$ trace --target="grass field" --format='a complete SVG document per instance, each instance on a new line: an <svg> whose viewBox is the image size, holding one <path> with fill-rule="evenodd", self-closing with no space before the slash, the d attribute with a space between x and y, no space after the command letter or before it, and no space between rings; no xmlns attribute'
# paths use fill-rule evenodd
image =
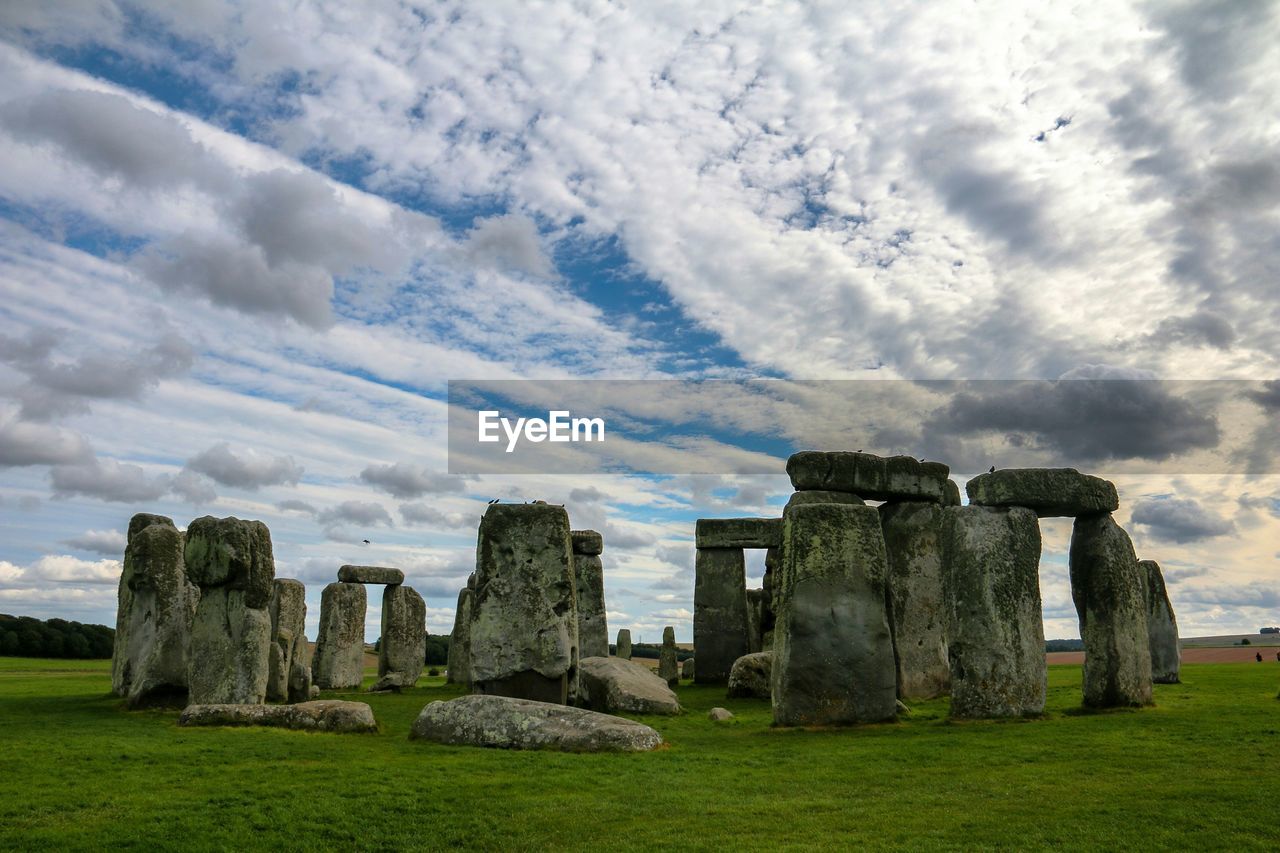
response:
<svg viewBox="0 0 1280 853"><path fill-rule="evenodd" d="M640 850L822 848L1084 848L1275 849L1280 840L1280 700L1280 668L1253 664L1187 665L1182 685L1156 686L1156 708L1095 714L1079 713L1079 667L1051 666L1049 712L1043 719L1006 722L948 723L945 699L919 704L904 722L842 730L792 731L771 729L767 702L726 700L722 689L682 687L679 694L689 713L679 718L643 718L667 736L669 749L636 755L578 755L492 751L407 741L409 725L425 702L461 692L433 678L408 694L367 696L383 729L379 735L344 736L261 729L179 729L176 711L125 712L109 694L109 663L0 658L0 850L135 849L357 849L438 848ZM712 725L704 713L719 704L738 715L735 724Z"/></svg>

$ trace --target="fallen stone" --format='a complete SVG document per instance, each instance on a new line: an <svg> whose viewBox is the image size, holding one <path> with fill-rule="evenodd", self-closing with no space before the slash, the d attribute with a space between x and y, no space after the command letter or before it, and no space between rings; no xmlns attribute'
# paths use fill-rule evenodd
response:
<svg viewBox="0 0 1280 853"><path fill-rule="evenodd" d="M305 661L308 650L305 632L306 607L304 583L293 579L276 579L273 583L273 592L269 610L273 643L269 659L266 700L279 702L290 701L290 696L298 694L290 689L290 680L293 676L294 661Z"/></svg>
<svg viewBox="0 0 1280 853"><path fill-rule="evenodd" d="M638 722L593 711L556 704L503 696L474 694L446 701L436 701L425 706L411 727L410 739L423 739L451 745L463 745L510 749L544 749L571 752L626 752L649 751L659 747L665 742L657 731Z"/></svg>
<svg viewBox="0 0 1280 853"><path fill-rule="evenodd" d="M632 639L629 629L620 629L617 634L616 649L616 657L626 660L632 659Z"/></svg>
<svg viewBox="0 0 1280 853"><path fill-rule="evenodd" d="M940 503L946 500L947 492L945 484L949 475L949 467L939 462L923 462L909 456L882 457L868 453L801 451L788 458L786 470L796 491L820 490L851 493L868 500L931 501Z"/></svg>
<svg viewBox="0 0 1280 853"><path fill-rule="evenodd" d="M327 585L322 593L319 625L312 663L312 679L314 684L326 690L344 690L358 688L363 681L364 629L367 607L367 594L363 584L356 583L334 582Z"/></svg>
<svg viewBox="0 0 1280 853"><path fill-rule="evenodd" d="M426 644L426 605L420 594L410 586L390 585L384 588L381 612L381 638L379 646L379 681L394 685L398 688L409 688L415 685L424 667Z"/></svg>
<svg viewBox="0 0 1280 853"><path fill-rule="evenodd" d="M733 698L748 698L771 699L773 652L759 652L742 656L733 665L728 682L728 697Z"/></svg>
<svg viewBox="0 0 1280 853"><path fill-rule="evenodd" d="M1148 635L1152 664L1152 679L1154 683L1175 684L1180 682L1180 638L1175 616L1170 602L1160 566L1155 560L1143 560L1138 563L1145 577Z"/></svg>
<svg viewBox="0 0 1280 853"><path fill-rule="evenodd" d="M659 651L658 676L671 687L677 686L679 681L678 658L674 637L674 628L669 626L664 629L663 643Z"/></svg>
<svg viewBox="0 0 1280 853"><path fill-rule="evenodd" d="M470 666L470 627L472 612L473 587L468 586L460 590L456 607L454 624L449 646L446 683L471 684Z"/></svg>
<svg viewBox="0 0 1280 853"><path fill-rule="evenodd" d="M946 611L942 590L942 550L940 538L944 508L940 504L921 502L884 503L879 509L888 559L888 612L894 643L899 699L928 699L946 694L950 685L950 668L945 631Z"/></svg>
<svg viewBox="0 0 1280 853"><path fill-rule="evenodd" d="M599 556L575 553L573 559L576 584L576 599L578 619L579 651L581 657L608 656L608 633L604 593L602 560Z"/></svg>
<svg viewBox="0 0 1280 853"><path fill-rule="evenodd" d="M337 733L372 733L377 731L377 724L370 706L361 702L330 700L320 700L287 705L240 704L226 703L190 705L181 713L179 720L180 726L262 726Z"/></svg>
<svg viewBox="0 0 1280 853"><path fill-rule="evenodd" d="M1118 495L1114 484L1101 478L1083 474L1072 468L1022 468L1002 470L981 474L968 481L966 488L970 504L984 506L1022 506L1034 510L1039 517L1074 516L1111 512L1119 508Z"/></svg>
<svg viewBox="0 0 1280 853"><path fill-rule="evenodd" d="M900 700L898 700L895 705L898 715L911 714L911 709L904 703Z"/></svg>
<svg viewBox="0 0 1280 853"><path fill-rule="evenodd" d="M941 541L943 546L943 599L947 604L946 635L951 666L951 716L964 718L1011 717L1043 713L1047 683L1041 603L1038 575L1041 541L1036 514L1029 509L964 506L944 509Z"/></svg>
<svg viewBox="0 0 1280 853"><path fill-rule="evenodd" d="M685 680L692 681L695 677L696 671L695 658L688 658L681 664L681 677Z"/></svg>
<svg viewBox="0 0 1280 853"><path fill-rule="evenodd" d="M734 714L723 707L713 707L708 713L708 718L714 722L721 723L729 722L734 720Z"/></svg>
<svg viewBox="0 0 1280 853"><path fill-rule="evenodd" d="M700 662L696 681L701 684L721 684L726 683L733 661L750 651L748 612L745 579L745 563L743 551L737 548L697 548L696 553L694 603L694 643Z"/></svg>
<svg viewBox="0 0 1280 853"><path fill-rule="evenodd" d="M732 518L728 519L698 519L695 526L696 548L750 548L754 549L780 546L782 537L782 520L778 518Z"/></svg>
<svg viewBox="0 0 1280 853"><path fill-rule="evenodd" d="M1083 702L1088 707L1100 708L1147 705L1152 699L1152 663L1146 615L1147 609L1144 574L1140 567L1130 538L1108 513L1078 517L1074 523L1069 555L1071 585L1085 651L1083 670Z"/></svg>
<svg viewBox="0 0 1280 853"><path fill-rule="evenodd" d="M312 699L317 699L321 694L320 688L316 685L312 684L309 689L309 697Z"/></svg>
<svg viewBox="0 0 1280 853"><path fill-rule="evenodd" d="M675 715L681 713L682 709L675 694L664 680L644 665L614 657L586 657L580 663L581 690L578 701L585 707L602 712Z"/></svg>
<svg viewBox="0 0 1280 853"><path fill-rule="evenodd" d="M865 505L865 501L859 496L854 493L825 490L794 491L790 496L784 509L803 504L830 503L852 505Z"/></svg>
<svg viewBox="0 0 1280 853"><path fill-rule="evenodd" d="M602 533L592 530L571 530L571 536L573 553L590 556L598 556L602 554L604 545Z"/></svg>
<svg viewBox="0 0 1280 853"><path fill-rule="evenodd" d="M402 570L396 568L372 566L342 565L338 573L338 581L346 583L355 583L379 585L398 585L404 583L404 574Z"/></svg>
<svg viewBox="0 0 1280 853"><path fill-rule="evenodd" d="M828 504L794 506L785 513L784 565L779 583L775 582L778 603L774 642L771 692L774 720L777 725L826 725L890 720L895 714L896 682L892 642L886 612L886 552L877 509L867 506Z"/></svg>

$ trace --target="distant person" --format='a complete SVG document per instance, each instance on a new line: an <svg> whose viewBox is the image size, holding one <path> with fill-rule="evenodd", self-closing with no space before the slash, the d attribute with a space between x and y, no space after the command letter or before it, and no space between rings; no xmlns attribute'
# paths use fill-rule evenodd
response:
<svg viewBox="0 0 1280 853"><path fill-rule="evenodd" d="M1256 654L1256 661L1261 663L1263 659L1260 651Z"/></svg>

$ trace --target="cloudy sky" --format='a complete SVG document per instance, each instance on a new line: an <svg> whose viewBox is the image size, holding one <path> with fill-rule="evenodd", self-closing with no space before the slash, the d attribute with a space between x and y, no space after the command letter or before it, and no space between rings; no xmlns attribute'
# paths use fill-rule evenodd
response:
<svg viewBox="0 0 1280 853"><path fill-rule="evenodd" d="M789 489L779 457L776 476L450 475L445 386L449 379L1053 379L1066 375L1258 380L1280 376L1280 14L1272 2L1109 4L911 3L546 3L169 3L51 0L0 4L0 612L111 623L125 524L134 511L262 518L272 529L279 574L308 581L312 633L321 589L345 562L400 565L427 599L429 630L448 631L456 592L473 566L475 526L489 498L565 502L575 526L603 530L610 625L656 641L664 624L691 638L693 518L777 513ZM1267 472L1274 442L1262 423L1251 464L1192 473L1092 470L1115 478L1139 553L1164 564L1184 635L1214 634L1280 623L1280 479ZM1049 636L1078 636L1064 573L1069 522L1046 522L1042 583ZM831 449L870 446L857 433L833 436ZM1257 403L1269 417L1280 409L1280 392Z"/></svg>

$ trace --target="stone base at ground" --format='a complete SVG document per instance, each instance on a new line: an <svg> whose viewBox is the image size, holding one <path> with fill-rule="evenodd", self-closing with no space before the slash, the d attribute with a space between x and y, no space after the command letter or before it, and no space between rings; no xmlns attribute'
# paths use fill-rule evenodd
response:
<svg viewBox="0 0 1280 853"><path fill-rule="evenodd" d="M543 749L570 752L633 752L654 750L665 743L660 734L652 728L633 721L592 711L555 704L507 697L472 695L451 700L433 702L424 707L411 728L410 739L423 739L451 745L466 745L510 749Z"/></svg>
<svg viewBox="0 0 1280 853"><path fill-rule="evenodd" d="M665 681L644 665L618 658L588 657L579 662L581 686L579 702L594 711L648 714L680 714L682 709L675 694Z"/></svg>
<svg viewBox="0 0 1280 853"><path fill-rule="evenodd" d="M732 667L728 682L728 697L733 698L752 698L769 699L771 695L773 652L767 651L746 655L739 658Z"/></svg>
<svg viewBox="0 0 1280 853"><path fill-rule="evenodd" d="M329 700L320 700L287 705L239 704L205 704L188 706L179 717L179 726L267 726L309 731L318 731L340 733L371 733L377 731L377 724L370 706L360 702Z"/></svg>

